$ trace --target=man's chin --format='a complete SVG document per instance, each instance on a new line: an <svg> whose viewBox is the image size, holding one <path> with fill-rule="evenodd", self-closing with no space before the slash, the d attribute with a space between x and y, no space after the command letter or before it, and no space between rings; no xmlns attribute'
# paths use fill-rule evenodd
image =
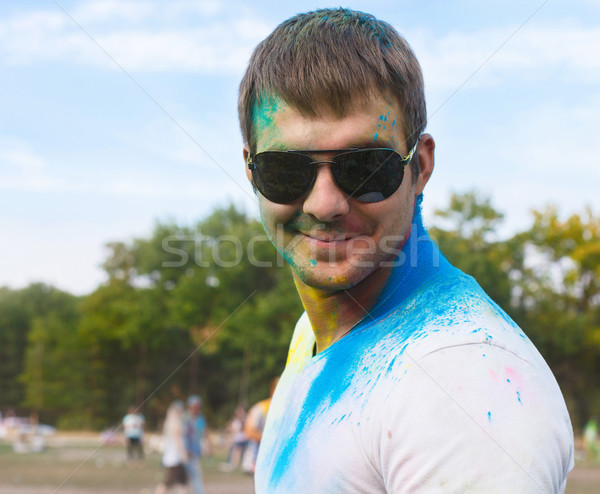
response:
<svg viewBox="0 0 600 494"><path fill-rule="evenodd" d="M343 273L333 267L329 269L317 266L292 266L296 283L300 282L304 285L318 290L335 292L351 288L360 281L360 276L357 276L357 273L352 273L354 276Z"/></svg>

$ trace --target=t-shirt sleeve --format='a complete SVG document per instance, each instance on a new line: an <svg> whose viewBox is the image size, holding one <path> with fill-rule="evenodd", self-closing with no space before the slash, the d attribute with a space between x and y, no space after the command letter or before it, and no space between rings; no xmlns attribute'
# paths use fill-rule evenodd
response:
<svg viewBox="0 0 600 494"><path fill-rule="evenodd" d="M502 348L490 345L468 344L437 350L416 360L409 360L406 374L391 387L381 409L380 429L374 435L372 444L387 492L395 494L418 493L488 493L552 494L564 492L567 475L573 466L573 438L571 424L563 398L553 375L543 360L530 362Z"/></svg>

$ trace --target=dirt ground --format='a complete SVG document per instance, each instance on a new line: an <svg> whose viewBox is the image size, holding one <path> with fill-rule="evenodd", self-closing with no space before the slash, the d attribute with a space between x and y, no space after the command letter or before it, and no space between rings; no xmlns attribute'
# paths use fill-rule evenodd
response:
<svg viewBox="0 0 600 494"><path fill-rule="evenodd" d="M48 440L47 448L42 453L14 453L11 444L0 442L0 494L152 494L163 473L160 464L160 455L156 452L149 452L143 465L131 466L127 464L124 447L120 444L102 445L98 435L59 435ZM223 472L220 467L225 452L215 449L213 455L203 459L206 494L254 494L252 478L239 472ZM566 494L600 494L600 466L579 462L569 478Z"/></svg>

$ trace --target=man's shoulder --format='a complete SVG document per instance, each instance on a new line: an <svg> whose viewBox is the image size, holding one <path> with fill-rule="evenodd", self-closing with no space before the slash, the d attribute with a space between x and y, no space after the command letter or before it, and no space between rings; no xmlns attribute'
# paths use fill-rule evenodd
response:
<svg viewBox="0 0 600 494"><path fill-rule="evenodd" d="M369 382L378 382L372 389L387 395L400 381L415 382L414 374L425 362L427 367L451 376L455 370L452 366L460 366L470 377L466 385L474 390L485 389L489 372L498 372L498 367L521 367L529 375L535 375L544 386L556 387L555 379L542 356L520 327L499 307L492 301L471 277L462 274L451 279L441 279L422 290L404 304L380 319L371 321L348 339L345 350L346 355L354 355L356 377L364 376Z"/></svg>
<svg viewBox="0 0 600 494"><path fill-rule="evenodd" d="M334 345L340 352L353 356L351 360L367 358L364 369L402 362L409 358L417 359L447 347L476 344L487 345L493 344L529 359L532 354L537 359L537 352L525 334L509 316L489 298L473 278L453 268L450 273L441 274L425 284L409 298L405 298L391 310L381 313L376 310L367 314L354 330ZM308 318L305 312L298 320L291 342L286 369L293 373L300 372L312 357L315 338ZM332 348L331 354L339 353Z"/></svg>
<svg viewBox="0 0 600 494"><path fill-rule="evenodd" d="M496 304L487 295L473 278L457 270L453 270L450 274L443 274L434 278L424 285L410 297L403 300L391 310L377 317L365 321L366 331L373 331L375 340L386 340L387 349L399 348L403 350L409 344L418 355L446 346L475 343L505 343L510 345L527 339L524 333L512 319Z"/></svg>
<svg viewBox="0 0 600 494"><path fill-rule="evenodd" d="M432 477L448 475L469 465L473 484L491 487L491 479L503 479L507 486L522 486L511 492L531 492L536 485L544 492L558 492L573 464L573 446L572 430L567 410L559 388L550 370L543 361L490 343L482 343L444 347L411 361L403 378L380 393L380 407L385 410L378 427L383 431L403 432L398 441L383 442L385 462L402 463L404 457L437 465Z"/></svg>
<svg viewBox="0 0 600 494"><path fill-rule="evenodd" d="M530 492L531 486L543 486L546 492L558 492L572 465L572 430L564 400L552 372L533 344L513 320L491 300L473 279L466 275L438 279L380 323L387 327L376 347L381 350L373 354L381 361L373 366L381 370L377 386L373 390L372 401L377 408L386 411L378 414L381 443L386 445L384 456L395 465L409 459L438 464L437 471L450 475L468 463L483 471L494 461L498 463L498 478L503 478L507 485L526 486L519 492ZM475 485L486 485L486 475L471 478ZM397 434L399 442L385 439ZM443 457L448 451L454 451L452 458ZM431 451L437 451L434 459Z"/></svg>

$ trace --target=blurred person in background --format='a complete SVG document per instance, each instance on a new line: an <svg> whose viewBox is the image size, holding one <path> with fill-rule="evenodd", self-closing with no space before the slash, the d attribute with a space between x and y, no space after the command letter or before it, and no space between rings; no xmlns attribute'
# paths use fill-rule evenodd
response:
<svg viewBox="0 0 600 494"><path fill-rule="evenodd" d="M583 435L583 440L586 460L587 459L594 461L600 461L600 445L598 441L598 423L596 417L594 416L589 419L584 428Z"/></svg>
<svg viewBox="0 0 600 494"><path fill-rule="evenodd" d="M230 471L234 470L240 466L245 451L248 444L248 438L244 430L244 425L247 415L245 407L242 405L238 405L235 410L233 416L228 425L230 436L230 440L231 444L228 451L226 462L222 464L221 469L225 471Z"/></svg>
<svg viewBox="0 0 600 494"><path fill-rule="evenodd" d="M278 377L271 381L269 397L256 403L249 410L244 423L244 432L248 440L246 449L242 459L242 468L243 472L251 475L254 474L259 448L262 438L265 425L273 394L277 385Z"/></svg>
<svg viewBox="0 0 600 494"><path fill-rule="evenodd" d="M127 455L128 464L133 464L136 460L143 463L144 461L143 437L145 420L143 415L137 411L136 407L131 406L122 421L123 431L126 439Z"/></svg>
<svg viewBox="0 0 600 494"><path fill-rule="evenodd" d="M202 445L204 438L206 427L206 422L204 417L201 412L202 404L201 398L197 395L191 395L187 401L187 412L185 428L185 443L189 458L186 464L187 471L190 485L194 494L204 494L203 478L201 462L202 452Z"/></svg>
<svg viewBox="0 0 600 494"><path fill-rule="evenodd" d="M185 410L184 403L180 400L175 400L169 405L163 427L163 446L162 465L165 469L165 479L156 487L155 494L164 494L173 488L175 493L186 494L189 492L187 486L188 478L186 467L189 457L185 444L184 436L185 432Z"/></svg>

